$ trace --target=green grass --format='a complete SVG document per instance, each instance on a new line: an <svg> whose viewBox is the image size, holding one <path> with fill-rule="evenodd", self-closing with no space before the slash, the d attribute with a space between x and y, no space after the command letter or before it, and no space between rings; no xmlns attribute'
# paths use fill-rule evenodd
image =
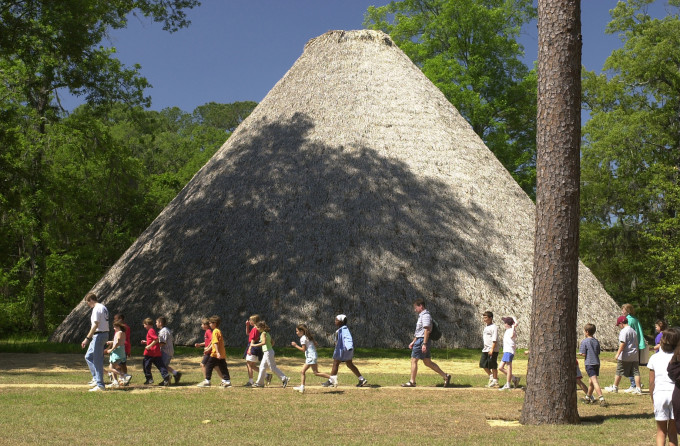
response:
<svg viewBox="0 0 680 446"><path fill-rule="evenodd" d="M85 384L90 378L79 346L76 354L63 354L43 340L30 348L48 349L40 354L3 352L0 359L0 444L91 444L97 442L107 445L134 444L234 444L446 444L467 445L501 443L507 445L547 444L576 445L592 444L619 445L653 444L655 428L649 396L605 395L611 406L606 408L578 403L583 423L575 426L547 426L491 427L488 419L518 420L525 394L520 390L505 392L482 388L487 380L477 367L479 353L475 350L440 350L435 352L435 361L454 375L454 388L439 389L440 378L421 364L417 389L402 389L397 386L409 379L409 353L407 349L395 350L363 349L357 353L355 362L373 387L355 389L356 378L341 366L340 387L326 390L318 385L324 380L307 372L307 393L301 394L281 387L276 376L270 388L250 389L241 386L247 379L240 349L230 349L228 361L234 387L201 389L194 387L202 378L199 366L200 350L189 348L172 362L185 373L179 386L168 388L144 388L139 355L134 354L130 362L134 385L124 390L89 393ZM298 385L303 357L298 351L277 348L277 364L291 379L291 386ZM611 384L614 370L613 353L603 353L602 385ZM320 369L328 372L330 349L321 349ZM519 355L515 364L524 385L526 359ZM647 373L643 368L643 383L648 381ZM35 383L53 387L29 387Z"/></svg>

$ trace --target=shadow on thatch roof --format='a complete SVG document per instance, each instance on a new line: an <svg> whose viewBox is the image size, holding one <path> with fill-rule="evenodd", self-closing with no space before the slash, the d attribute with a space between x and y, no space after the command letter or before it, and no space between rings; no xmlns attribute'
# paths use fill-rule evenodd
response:
<svg viewBox="0 0 680 446"><path fill-rule="evenodd" d="M369 31L331 32L309 42L303 55L220 150L166 208L93 289L113 312L123 312L135 338L142 338L141 319L166 315L179 343L191 344L201 339L200 318L217 313L223 320L222 328L230 345L246 344L243 324L249 314L260 313L268 322L281 345L295 339L294 325L307 322L322 345L331 345L334 314L346 313L358 346L400 347L409 344L416 320L410 303L423 297L445 333L439 346L474 347L481 344L481 312L491 310L499 316L513 314L523 323L519 344L526 343L529 323L533 242L533 204L445 98L383 33ZM582 266L580 316L584 315L608 336L613 329L600 326L617 307L586 268ZM88 308L80 304L52 336L57 341L79 340L89 327Z"/></svg>

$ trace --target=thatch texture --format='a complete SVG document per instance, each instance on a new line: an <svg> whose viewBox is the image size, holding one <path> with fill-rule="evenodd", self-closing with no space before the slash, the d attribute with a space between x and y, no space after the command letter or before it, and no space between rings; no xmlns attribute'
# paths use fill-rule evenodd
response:
<svg viewBox="0 0 680 446"><path fill-rule="evenodd" d="M112 312L124 312L136 338L142 337L141 319L165 314L179 344L201 340L200 317L217 314L223 318L223 330L230 345L245 345L244 321L252 312L263 315L282 344L295 339L294 324L306 322L323 345L330 345L335 313L346 313L357 346L403 347L409 343L417 320L410 303L423 297L444 332L439 347L479 347L481 343L481 313L489 309L499 316L514 315L520 320L519 346L527 345L531 306L534 205L459 113L386 34L374 31L332 31L308 42L301 57L222 147L93 288ZM620 310L587 268L581 264L579 328L589 321L597 325L600 342L609 347L616 345L615 319ZM80 304L52 335L56 341L79 341L88 328L88 307Z"/></svg>

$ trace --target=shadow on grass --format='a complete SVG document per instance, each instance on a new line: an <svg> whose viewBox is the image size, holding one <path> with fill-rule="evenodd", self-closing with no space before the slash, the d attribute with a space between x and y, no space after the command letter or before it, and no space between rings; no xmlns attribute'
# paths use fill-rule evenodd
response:
<svg viewBox="0 0 680 446"><path fill-rule="evenodd" d="M655 414L651 413L642 412L640 413L617 414L586 416L580 417L581 424L602 424L608 420L633 420L642 418L645 419L653 419ZM610 403L610 409L612 406Z"/></svg>

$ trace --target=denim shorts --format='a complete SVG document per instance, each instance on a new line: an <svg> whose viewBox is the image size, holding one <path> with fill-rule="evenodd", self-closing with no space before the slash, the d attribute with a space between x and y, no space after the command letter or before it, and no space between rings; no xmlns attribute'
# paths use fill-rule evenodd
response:
<svg viewBox="0 0 680 446"><path fill-rule="evenodd" d="M423 359L430 358L431 356L430 342L426 343L427 349L424 353L422 349L424 338L417 338L412 347L411 358Z"/></svg>

